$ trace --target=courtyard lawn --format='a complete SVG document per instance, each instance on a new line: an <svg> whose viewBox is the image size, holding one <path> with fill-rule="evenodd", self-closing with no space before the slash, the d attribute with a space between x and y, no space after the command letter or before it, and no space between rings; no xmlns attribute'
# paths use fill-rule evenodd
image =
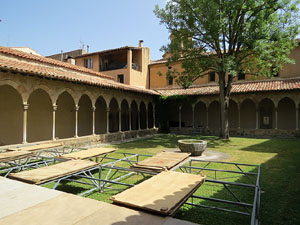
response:
<svg viewBox="0 0 300 225"><path fill-rule="evenodd" d="M119 152L126 152L153 155L167 148L177 148L177 140L184 138L200 138L208 141L208 149L214 150L226 153L230 155L228 162L234 162L261 165L261 186L262 188L260 212L261 224L269 225L278 224L300 224L300 166L299 162L300 156L300 140L272 139L264 139L242 138L232 137L229 141L221 140L217 137L177 135L160 135L145 139L114 145L112 147L117 147ZM232 225L235 224L250 224L248 217L212 210L184 205L176 215L175 217L205 225L212 224ZM224 188L214 185L209 185L205 183L197 192L197 194L208 197L223 198L229 195ZM110 196L119 192L114 190L108 190L103 193L94 193L86 197L103 201L110 202ZM68 183L59 187L57 189L73 193L79 193L85 189L82 185L73 183ZM243 190L235 190L243 201L250 202L254 199L252 193ZM134 175L126 180L127 183L138 183L147 178L140 175ZM244 181L241 175L228 179L235 182ZM201 199L201 204L211 205L211 203ZM225 165L222 169L232 169ZM244 170L252 173L251 168ZM222 168L219 166L213 168Z"/></svg>

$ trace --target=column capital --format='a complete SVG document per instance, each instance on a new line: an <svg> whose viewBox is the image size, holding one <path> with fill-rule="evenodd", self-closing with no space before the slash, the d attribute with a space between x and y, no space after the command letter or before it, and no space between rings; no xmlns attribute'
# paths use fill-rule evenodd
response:
<svg viewBox="0 0 300 225"><path fill-rule="evenodd" d="M56 111L58 107L55 103L54 105L52 105L53 112L54 111Z"/></svg>
<svg viewBox="0 0 300 225"><path fill-rule="evenodd" d="M28 110L29 106L29 104L25 103L23 105L23 109L26 110Z"/></svg>
<svg viewBox="0 0 300 225"><path fill-rule="evenodd" d="M110 112L110 108L108 106L106 109L106 112Z"/></svg>
<svg viewBox="0 0 300 225"><path fill-rule="evenodd" d="M79 111L80 106L78 105L76 105L75 108L76 111Z"/></svg>
<svg viewBox="0 0 300 225"><path fill-rule="evenodd" d="M96 111L96 107L94 106L92 106L92 111L95 112Z"/></svg>

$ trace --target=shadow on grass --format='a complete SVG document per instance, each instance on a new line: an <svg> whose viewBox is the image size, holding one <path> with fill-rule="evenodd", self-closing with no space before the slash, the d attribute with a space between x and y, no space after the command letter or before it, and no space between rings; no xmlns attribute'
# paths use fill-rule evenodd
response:
<svg viewBox="0 0 300 225"><path fill-rule="evenodd" d="M277 225L282 224L289 225L300 224L300 165L299 161L300 157L300 140L295 140L269 139L257 144L255 144L240 148L241 151L247 151L259 153L270 153L275 156L261 164L261 185L262 189L260 211L260 221L262 225ZM184 206L176 216L179 218L203 224L213 224L250 224L250 220L243 216L201 208ZM226 189L222 188L210 196L214 198L223 198L228 194ZM251 195L241 190L236 193L247 202L251 201ZM200 204L211 205L219 205L217 204L202 200ZM235 181L236 182L245 182L245 176ZM261 157L258 153L256 157ZM251 164L251 159L249 159L249 163Z"/></svg>
<svg viewBox="0 0 300 225"><path fill-rule="evenodd" d="M119 144L112 145L114 146L121 150L129 150L143 149L148 148L146 149L158 148L162 149L167 148L176 148L178 147L177 142L178 140L183 139L197 139L206 140L208 141L208 145L207 147L211 148L215 148L222 145L230 143L230 140L223 140L217 137L213 136L190 135L178 135L169 134L165 135L161 135L155 136L151 138L138 140L130 142Z"/></svg>

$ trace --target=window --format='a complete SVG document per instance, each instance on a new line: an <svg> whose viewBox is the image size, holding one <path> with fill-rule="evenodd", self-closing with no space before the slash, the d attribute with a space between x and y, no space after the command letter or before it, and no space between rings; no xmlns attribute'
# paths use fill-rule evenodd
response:
<svg viewBox="0 0 300 225"><path fill-rule="evenodd" d="M117 81L120 83L124 83L124 76L125 75L121 74L119 75L118 76Z"/></svg>
<svg viewBox="0 0 300 225"><path fill-rule="evenodd" d="M209 82L215 82L215 72L209 72Z"/></svg>
<svg viewBox="0 0 300 225"><path fill-rule="evenodd" d="M89 68L93 68L93 59L91 58L87 58L89 59L84 59L84 67Z"/></svg>
<svg viewBox="0 0 300 225"><path fill-rule="evenodd" d="M238 80L245 80L245 73L241 72L238 74Z"/></svg>
<svg viewBox="0 0 300 225"><path fill-rule="evenodd" d="M173 77L169 76L168 79L168 85L173 85Z"/></svg>

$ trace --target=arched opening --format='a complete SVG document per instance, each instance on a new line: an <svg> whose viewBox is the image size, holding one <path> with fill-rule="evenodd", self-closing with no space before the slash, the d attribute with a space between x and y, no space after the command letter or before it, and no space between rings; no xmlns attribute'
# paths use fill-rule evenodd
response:
<svg viewBox="0 0 300 225"><path fill-rule="evenodd" d="M66 138L74 137L75 133L75 104L72 96L66 91L61 94L57 100L57 104L56 119L56 134L59 139Z"/></svg>
<svg viewBox="0 0 300 225"><path fill-rule="evenodd" d="M238 106L236 102L232 100L230 100L229 105L229 113L228 117L229 121L229 128L238 128Z"/></svg>
<svg viewBox="0 0 300 225"><path fill-rule="evenodd" d="M154 124L152 123L154 122L153 119L153 107L151 101L148 105L148 128L153 128Z"/></svg>
<svg viewBox="0 0 300 225"><path fill-rule="evenodd" d="M52 138L53 121L52 110L52 102L47 92L41 89L36 89L30 96L28 102L29 105L27 119L27 142L33 142L47 140L51 140Z"/></svg>
<svg viewBox="0 0 300 225"><path fill-rule="evenodd" d="M260 117L259 115L260 121L260 129L270 129L274 128L275 120L275 109L273 101L272 101L269 99L263 99L259 104L259 109Z"/></svg>
<svg viewBox="0 0 300 225"><path fill-rule="evenodd" d="M220 106L219 102L215 101L213 101L209 106L208 110L209 120L209 129L220 129Z"/></svg>
<svg viewBox="0 0 300 225"><path fill-rule="evenodd" d="M123 100L121 104L121 130L124 131L128 131L129 129L129 106L127 101L125 100Z"/></svg>
<svg viewBox="0 0 300 225"><path fill-rule="evenodd" d="M0 145L4 145L20 143L22 142L23 119L23 104L21 95L12 87L8 85L0 86Z"/></svg>
<svg viewBox="0 0 300 225"><path fill-rule="evenodd" d="M143 101L142 103L141 101L140 106L140 128L142 129L146 129L146 118L147 120L146 115L146 107Z"/></svg>
<svg viewBox="0 0 300 225"><path fill-rule="evenodd" d="M241 103L240 110L240 127L244 129L255 129L256 127L256 107L255 103L251 100L250 99L246 99Z"/></svg>
<svg viewBox="0 0 300 225"><path fill-rule="evenodd" d="M138 130L138 109L137 104L134 100L131 104L131 129L134 130Z"/></svg>
<svg viewBox="0 0 300 225"><path fill-rule="evenodd" d="M120 131L119 130L119 109L117 101L113 98L110 102L109 106L110 110L109 115L109 132L111 133Z"/></svg>
<svg viewBox="0 0 300 225"><path fill-rule="evenodd" d="M200 128L202 129L206 127L207 125L206 107L206 106L203 102L199 101L195 106L194 112L195 118L195 128Z"/></svg>
<svg viewBox="0 0 300 225"><path fill-rule="evenodd" d="M293 130L296 128L296 112L295 105L294 101L287 97L286 97L282 99L281 99L278 104L278 129L282 129Z"/></svg>
<svg viewBox="0 0 300 225"><path fill-rule="evenodd" d="M172 109L169 112L169 127L179 127L179 104L175 103L171 103L168 105L169 109Z"/></svg>
<svg viewBox="0 0 300 225"><path fill-rule="evenodd" d="M182 106L181 111L181 119L182 127L193 127L193 122L192 105L189 103L185 102Z"/></svg>
<svg viewBox="0 0 300 225"><path fill-rule="evenodd" d="M107 106L105 101L103 97L102 98L101 96L97 98L95 105L96 109L95 114L95 133L98 134L103 134L107 132L107 114L106 109L107 111Z"/></svg>
<svg viewBox="0 0 300 225"><path fill-rule="evenodd" d="M82 95L79 101L78 122L78 135L81 136L90 135L92 134L93 122L93 118L92 103L90 99L87 95Z"/></svg>

